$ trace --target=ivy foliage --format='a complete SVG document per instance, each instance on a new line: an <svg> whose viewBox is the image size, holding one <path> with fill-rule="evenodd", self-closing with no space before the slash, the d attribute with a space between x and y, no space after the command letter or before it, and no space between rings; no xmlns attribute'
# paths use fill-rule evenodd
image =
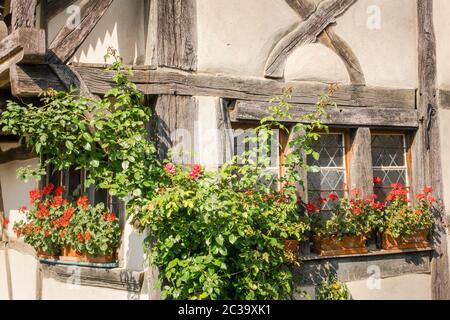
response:
<svg viewBox="0 0 450 320"><path fill-rule="evenodd" d="M42 105L24 105L9 100L7 110L0 115L0 124L4 132L22 137L21 141L42 158L38 170L22 169L19 173L22 178L35 177L45 174L46 168L50 166L57 170L63 170L71 168L86 169L88 173L86 182L87 186L97 183L98 187L109 190L110 194L123 197L131 193L136 197L151 196L154 182L162 171L155 157L155 146L146 138L148 134L145 126L151 119L151 109L143 103L143 94L137 89L136 85L128 80L129 71L124 69L120 58L112 50L108 53L116 58L116 62L109 67L116 72L113 79L116 85L97 101L78 95L75 89L65 92L56 91L51 89L45 92L41 98Z"/></svg>

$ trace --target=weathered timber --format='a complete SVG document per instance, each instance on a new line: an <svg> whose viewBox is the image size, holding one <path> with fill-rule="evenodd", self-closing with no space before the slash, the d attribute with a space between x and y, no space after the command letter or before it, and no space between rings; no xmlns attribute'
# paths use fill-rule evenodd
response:
<svg viewBox="0 0 450 320"><path fill-rule="evenodd" d="M163 70L134 70L134 74L130 78L144 94L170 94L204 96L214 96L231 99L267 101L273 97L281 94L284 88L293 88L293 95L291 102L298 103L315 104L320 93L328 92L328 85L320 83L298 82L284 82L275 80L205 74L194 74ZM339 106L374 106L388 108L415 108L416 103L415 90L411 89L395 89L363 86L343 85L337 89L333 99ZM103 94L108 90L113 87L114 83L111 78L114 72L102 71L96 68L75 64L75 68L86 82L92 92L96 94Z"/></svg>
<svg viewBox="0 0 450 320"><path fill-rule="evenodd" d="M315 12L310 15L308 19L299 24L295 29L280 40L272 51L266 63L265 72L265 76L271 78L282 78L284 74L284 70L287 58L298 46L315 42L317 38L324 30L328 26L335 21L336 18L347 10L356 0L325 0L320 3Z"/></svg>
<svg viewBox="0 0 450 320"><path fill-rule="evenodd" d="M56 36L49 47L48 62L53 63L67 63L72 57L100 20L110 6L113 0L92 0L82 3L80 10L81 11L80 24L75 27L65 25Z"/></svg>
<svg viewBox="0 0 450 320"><path fill-rule="evenodd" d="M4 68L5 65L7 65L6 61L11 60L14 56L18 57L18 62L30 64L35 64L43 63L46 49L45 44L45 31L31 28L21 28L16 30L0 42L0 70Z"/></svg>
<svg viewBox="0 0 450 320"><path fill-rule="evenodd" d="M144 272L132 271L121 269L114 269L110 270L106 269L100 269L84 267L78 267L59 265L55 265L41 264L40 267L42 269L43 277L54 279L60 282L67 283L73 276L74 268L76 268L79 273L79 285L97 287L140 293L142 287L144 276Z"/></svg>
<svg viewBox="0 0 450 320"><path fill-rule="evenodd" d="M29 151L25 146L22 146L15 148L5 151L1 151L0 149L0 165L6 163L14 161L20 161L32 159L37 157L34 153Z"/></svg>
<svg viewBox="0 0 450 320"><path fill-rule="evenodd" d="M365 108L343 107L327 107L327 116L322 119L323 123L330 125L355 127L357 126L391 128L397 127L408 128L416 128L420 125L417 110L394 108L373 108L369 107ZM268 104L266 103L247 101L237 101L234 109L231 113L231 117L233 121L245 120L252 121L257 121L271 114L267 109ZM293 119L280 119L278 120L293 123L297 122L306 115L314 112L315 106L302 105L294 104L290 111Z"/></svg>
<svg viewBox="0 0 450 320"><path fill-rule="evenodd" d="M8 85L10 81L10 67L17 63L42 63L45 58L45 53L46 49L45 44L45 32L42 30L27 28L20 28L2 40L0 42L0 87L4 87Z"/></svg>
<svg viewBox="0 0 450 320"><path fill-rule="evenodd" d="M228 104L226 100L220 99L216 105L215 104L217 126L219 134L218 139L219 160L219 164L221 165L233 158L234 148L234 142L233 131L230 117Z"/></svg>
<svg viewBox="0 0 450 320"><path fill-rule="evenodd" d="M48 3L47 8L47 19L51 19L53 18L61 12L65 10L70 6L76 2L76 0L53 0Z"/></svg>
<svg viewBox="0 0 450 320"><path fill-rule="evenodd" d="M195 137L194 126L197 119L198 109L195 98L187 96L165 95L160 95L157 100L155 108L156 124L158 155L162 160L167 156L167 152L172 149L172 159L175 163L186 164L192 164L194 159L195 145Z"/></svg>
<svg viewBox="0 0 450 320"><path fill-rule="evenodd" d="M11 3L11 15L12 13L11 27L12 31L16 30L23 27L28 28L34 28L35 24L36 17L35 13L36 13L37 0L13 0Z"/></svg>
<svg viewBox="0 0 450 320"><path fill-rule="evenodd" d="M433 0L417 0L418 26L418 46L419 68L419 99L418 108L420 116L424 118L424 122L419 129L417 137L420 141L417 151L424 155L415 161L423 159L424 169L423 173L425 185L429 185L433 187L435 195L441 200L443 196L443 192L440 142L439 129L439 109L437 108L436 89L437 68L436 55L436 41L433 20ZM432 239L435 250L432 260L431 269L432 276L431 285L432 298L438 300L450 300L450 289L449 266L447 247L447 230L445 224L445 208L435 208L434 212L435 220L435 225L432 234Z"/></svg>
<svg viewBox="0 0 450 320"><path fill-rule="evenodd" d="M446 109L446 110L450 109L450 91L448 90L437 90L437 94L438 106L440 109Z"/></svg>
<svg viewBox="0 0 450 320"><path fill-rule="evenodd" d="M368 197L374 192L373 187L373 174L372 161L371 138L371 133L370 128L364 128L362 127L355 130L352 136L352 140L351 165L350 164L351 189L356 188L360 189L364 198Z"/></svg>
<svg viewBox="0 0 450 320"><path fill-rule="evenodd" d="M16 97L35 97L39 95L50 88L61 91L66 89L64 85L60 80L50 69L48 65L13 65L10 69L10 73L11 83L10 83L12 95Z"/></svg>
<svg viewBox="0 0 450 320"><path fill-rule="evenodd" d="M356 85L365 85L365 78L359 61L349 45L335 32L333 26L328 26L317 38L318 41L336 53L340 57L346 68L350 79L350 83ZM307 0L285 0L291 7L303 20L307 20L312 13L316 10L316 6Z"/></svg>
<svg viewBox="0 0 450 320"><path fill-rule="evenodd" d="M196 0L157 0L153 10L157 10L157 19L150 21L156 21L157 25L152 27L157 29L157 42L158 65L173 68L189 71L197 70L197 39Z"/></svg>

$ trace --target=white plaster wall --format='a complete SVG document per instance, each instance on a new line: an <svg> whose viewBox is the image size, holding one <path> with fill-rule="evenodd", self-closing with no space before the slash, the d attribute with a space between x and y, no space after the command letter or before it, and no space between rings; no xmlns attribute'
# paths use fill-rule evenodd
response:
<svg viewBox="0 0 450 320"><path fill-rule="evenodd" d="M224 73L262 77L265 64L270 52L280 38L295 27L301 20L283 0L248 0L244 1L234 0L199 0L197 5L198 9L198 29L199 43L198 62L199 70L203 72ZM336 31L351 47L360 61L368 85L377 86L417 88L417 17L415 0L358 0L347 12L337 18ZM288 60L285 72L287 79L312 80L330 82L347 83L348 79L343 65L333 53L318 43L296 50ZM380 10L380 29L369 29L367 24L372 15L373 5L377 6L375 10Z"/></svg>
<svg viewBox="0 0 450 320"><path fill-rule="evenodd" d="M198 68L200 72L224 73L253 76L262 76L267 57L275 44L276 39L280 38L296 25L299 19L293 10L282 0L197 0L198 30Z"/></svg>
<svg viewBox="0 0 450 320"><path fill-rule="evenodd" d="M140 296L134 293L130 293L126 291L109 289L96 287L84 286L77 285L73 283L64 283L48 278L44 278L42 285L42 299L45 300L139 300Z"/></svg>
<svg viewBox="0 0 450 320"><path fill-rule="evenodd" d="M346 283L346 284L354 300L431 300L431 276L428 274L411 274L403 276L381 279L378 288L369 287L367 280L358 281ZM373 281L369 280L372 286Z"/></svg>
<svg viewBox="0 0 450 320"><path fill-rule="evenodd" d="M344 64L340 58L330 49L318 43L298 47L288 59L286 64L285 73L285 80L295 80L316 81L328 83L349 84L349 76Z"/></svg>
<svg viewBox="0 0 450 320"><path fill-rule="evenodd" d="M450 89L450 41L448 35L449 26L450 6L450 1L446 0L436 0L433 2L434 6L434 21L436 36L436 41L437 67L438 65L437 74L437 84L438 88L443 89Z"/></svg>
<svg viewBox="0 0 450 320"><path fill-rule="evenodd" d="M91 33L84 42L76 53L74 59L75 62L91 63L104 63L104 56L109 46L118 50L120 55L124 58L124 62L130 64L137 64L143 62L145 55L144 14L144 0L114 0L110 7ZM70 22L71 12L62 12L49 22L49 42L50 44L61 28L65 25L67 20ZM83 0L79 0L74 5L79 5Z"/></svg>
<svg viewBox="0 0 450 320"><path fill-rule="evenodd" d="M38 159L32 159L25 161L16 161L1 165L0 166L0 180L2 187L2 191L5 213L10 219L10 223L8 226L8 233L11 239L16 237L12 231L14 223L19 220L23 219L23 215L17 210L23 206L29 206L29 191L37 187L38 183L33 179L26 183L17 179L16 174L16 170L19 168L28 166L37 167L38 163ZM3 151L8 150L4 143L0 145Z"/></svg>
<svg viewBox="0 0 450 320"><path fill-rule="evenodd" d="M348 11L338 18L335 30L350 46L360 61L368 85L390 87L416 88L418 79L417 62L417 14L416 1L406 0L358 0ZM379 11L380 29L372 29L368 27L373 18Z"/></svg>
<svg viewBox="0 0 450 320"><path fill-rule="evenodd" d="M195 122L196 145L196 150L195 154L196 162L200 163L209 170L217 170L219 166L219 136L217 118L217 109L220 103L220 98L212 97L195 97L198 108L198 121Z"/></svg>

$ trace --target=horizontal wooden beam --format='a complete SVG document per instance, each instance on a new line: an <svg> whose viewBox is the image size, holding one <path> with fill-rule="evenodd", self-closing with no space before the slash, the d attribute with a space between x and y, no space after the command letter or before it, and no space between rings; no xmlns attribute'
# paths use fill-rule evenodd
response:
<svg viewBox="0 0 450 320"><path fill-rule="evenodd" d="M30 152L26 147L22 146L8 150L4 152L0 150L0 164L3 164L14 161L22 161L32 159L37 157L34 153Z"/></svg>
<svg viewBox="0 0 450 320"><path fill-rule="evenodd" d="M49 20L53 18L57 15L64 10L65 10L70 6L76 2L76 0L53 0L47 4L47 17Z"/></svg>
<svg viewBox="0 0 450 320"><path fill-rule="evenodd" d="M211 96L229 99L245 100L267 102L273 97L281 94L284 88L292 88L293 94L291 102L301 104L315 104L320 94L328 92L328 85L320 83L298 82L286 82L275 80L196 73L186 73L170 70L154 70L150 68L140 68L134 70L130 78L144 94L153 95L166 95ZM416 89L396 89L362 86L342 85L336 90L333 99L339 106L358 107L402 108L414 109L416 104ZM49 66L32 66L20 65L15 68L17 75L16 89L12 91L15 96L22 96L29 97L38 95L47 88L52 87L58 90L64 89L64 86ZM115 72L105 71L103 67L90 65L73 64L74 70L79 73L93 94L102 95L115 86L112 77Z"/></svg>
<svg viewBox="0 0 450 320"><path fill-rule="evenodd" d="M392 128L396 127L409 128L416 128L420 125L417 110L412 110L397 108L381 108L367 107L363 108L347 107L329 107L326 109L328 116L321 119L323 123L330 125L354 127L358 126ZM231 117L232 121L258 121L270 114L267 108L268 104L255 101L237 101L234 108L231 112ZM293 123L300 122L300 118L315 111L315 107L310 105L294 105L290 111L292 119L280 119L278 120Z"/></svg>
<svg viewBox="0 0 450 320"><path fill-rule="evenodd" d="M137 84L139 89L146 94L169 94L207 96L214 96L232 99L267 101L274 96L280 95L283 89L289 87L293 89L292 103L299 103L314 104L320 94L328 91L328 85L319 83L293 82L286 82L275 80L207 74L184 73L175 71L161 70L134 70L130 79ZM391 108L415 108L416 93L414 89L396 89L362 86L342 85L336 91L334 99L341 106L373 106ZM86 82L92 93L103 94L108 90L113 87L112 72L104 72L94 67L77 64L75 68Z"/></svg>

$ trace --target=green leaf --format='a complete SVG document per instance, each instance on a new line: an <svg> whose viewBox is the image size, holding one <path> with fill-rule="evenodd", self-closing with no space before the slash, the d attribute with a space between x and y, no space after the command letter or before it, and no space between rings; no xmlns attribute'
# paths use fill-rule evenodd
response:
<svg viewBox="0 0 450 320"><path fill-rule="evenodd" d="M229 237L229 241L232 245L233 244L237 241L237 237L233 234L232 233Z"/></svg>
<svg viewBox="0 0 450 320"><path fill-rule="evenodd" d="M69 151L73 150L74 146L72 142L67 140L65 143L66 147Z"/></svg>

